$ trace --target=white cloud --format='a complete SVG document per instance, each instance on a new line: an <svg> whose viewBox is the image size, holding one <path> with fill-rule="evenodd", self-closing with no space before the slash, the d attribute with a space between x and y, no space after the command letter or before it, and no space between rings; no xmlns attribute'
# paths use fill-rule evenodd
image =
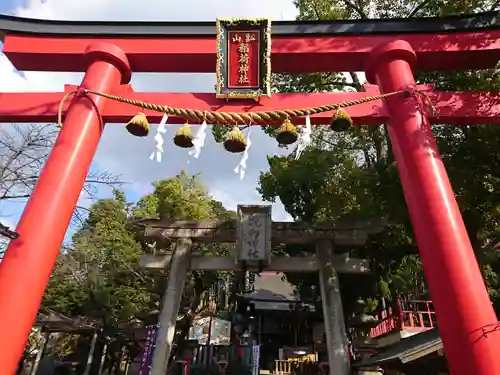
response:
<svg viewBox="0 0 500 375"><path fill-rule="evenodd" d="M26 17L48 19L79 20L102 20L165 21L212 21L219 17L267 17L275 20L294 19L297 12L291 0L213 0L209 1L197 0L172 1L152 0L135 1L131 0L90 0L74 2L63 0L29 0L26 5L17 8L12 13L21 17Z"/></svg>
<svg viewBox="0 0 500 375"><path fill-rule="evenodd" d="M148 157L154 146L153 134L145 140L131 137L120 124L110 124L105 131L94 161L98 167L120 175L122 179L134 183L128 187L135 190L136 195L146 192L150 182L171 176L183 169L194 174L200 172L212 195L231 209L237 204L251 204L262 203L255 190L260 171L267 170L266 155L287 152L278 149L276 143L260 131L252 132L253 144L249 155L247 176L241 182L233 170L239 160L239 156L232 155L223 150L222 145L216 144L210 137L199 159L187 163L188 156L185 151L175 147L171 141L174 129L169 129L166 139L164 161L160 164L150 162ZM213 21L218 17L268 17L274 20L294 19L297 13L291 0L185 0L180 2L160 0L94 0L78 1L56 0L29 0L23 5L12 10L11 14L22 17L70 20L89 20L180 21L184 20L199 21ZM4 55L0 55L0 92L17 91L62 91L65 84L79 84L83 74L69 73L25 72L24 77L18 74ZM132 83L136 91L213 92L215 78L213 74L134 74ZM273 205L273 215L275 220L290 220L288 216L281 205Z"/></svg>

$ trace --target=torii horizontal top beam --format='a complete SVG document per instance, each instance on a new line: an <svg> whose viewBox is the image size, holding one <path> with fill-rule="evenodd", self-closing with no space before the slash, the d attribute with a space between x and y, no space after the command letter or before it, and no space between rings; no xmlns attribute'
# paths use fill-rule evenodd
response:
<svg viewBox="0 0 500 375"><path fill-rule="evenodd" d="M316 106L360 99L367 96L378 95L377 86L367 85L367 92L347 92L296 94L275 94L270 98L261 98L259 103L252 100L240 100L227 104L223 99L216 99L214 94L206 93L160 93L132 92L129 86L125 86L114 94L131 99L184 108L194 108L200 110L235 111L263 111L287 108L292 109ZM500 94L493 92L435 92L429 91L427 95L435 106L438 114L428 113L432 124L500 124ZM0 93L0 122L52 123L56 121L59 104L65 93ZM385 123L388 117L385 108L380 100L346 108L356 124L376 124ZM138 108L117 102L111 101L101 115L106 123L125 123L138 112ZM331 119L331 112L312 116L312 124L328 124ZM151 123L158 123L162 117L161 113L145 111ZM184 120L171 116L168 123L180 123ZM66 92L73 90L77 86L66 86Z"/></svg>
<svg viewBox="0 0 500 375"><path fill-rule="evenodd" d="M368 235L381 232L385 225L385 219L369 220L335 225L330 223L324 224L319 223L312 226L298 222L272 222L272 243L301 244L313 243L319 240L332 240L338 245L364 245ZM195 242L202 242L209 243L213 242L228 243L237 242L237 220L224 221L215 219L211 220L191 221L182 221L168 222L156 219L142 219L135 222L143 233L145 238L165 240L171 240L181 238L190 238Z"/></svg>
<svg viewBox="0 0 500 375"><path fill-rule="evenodd" d="M273 23L272 66L274 72L298 73L328 71L363 71L370 51L376 45L397 39L407 40L417 52L419 70L482 69L494 67L500 58L500 24L497 11L480 14L442 18L340 21L288 22L277 22ZM4 52L18 70L55 71L85 71L86 62L83 54L88 45L97 39L118 45L128 55L133 72L215 72L216 61L215 22L79 22L24 19L8 16L0 16L0 29L4 34Z"/></svg>

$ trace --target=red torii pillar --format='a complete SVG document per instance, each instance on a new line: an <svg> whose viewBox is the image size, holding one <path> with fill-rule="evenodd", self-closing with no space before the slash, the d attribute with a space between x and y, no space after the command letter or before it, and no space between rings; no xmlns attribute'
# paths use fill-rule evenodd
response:
<svg viewBox="0 0 500 375"><path fill-rule="evenodd" d="M104 127L99 112L103 110L107 99L91 95L87 96L77 95L70 104L63 126L23 213L16 230L20 234L19 238L10 244L0 265L0 374L5 375L14 375L20 358L24 350L26 341L35 320L39 306L89 169ZM131 70L125 53L117 46L104 43L96 43L89 46L86 52L89 63L81 87L101 92L110 92L121 84L129 83L131 76Z"/></svg>
<svg viewBox="0 0 500 375"><path fill-rule="evenodd" d="M386 99L386 105L391 118L388 128L393 150L431 295L435 306L439 330L452 375L500 375L500 333L498 320L492 306L471 244L443 163L440 157L430 124L422 108L422 98L417 95L408 97L394 96ZM379 85L381 93L416 88L412 68L416 61L416 54L406 41L395 41L376 47L372 52L367 71L368 80Z"/></svg>

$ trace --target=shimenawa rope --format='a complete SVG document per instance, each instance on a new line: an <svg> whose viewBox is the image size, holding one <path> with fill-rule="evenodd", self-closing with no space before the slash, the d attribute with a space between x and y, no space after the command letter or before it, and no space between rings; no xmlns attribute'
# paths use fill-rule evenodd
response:
<svg viewBox="0 0 500 375"><path fill-rule="evenodd" d="M93 94L108 99L142 108L144 110L150 110L171 115L182 117L188 121L195 123L206 120L209 124L220 124L224 125L239 124L258 124L262 125L290 118L317 114L330 111L334 111L340 108L348 107L403 94L410 95L410 91L404 90L389 93L366 97L361 99L314 107L298 109L288 109L269 111L247 112L222 112L172 107L139 101L86 89L77 89L65 94L60 103L58 114L58 126L62 127L62 117L64 104L71 95L78 94Z"/></svg>

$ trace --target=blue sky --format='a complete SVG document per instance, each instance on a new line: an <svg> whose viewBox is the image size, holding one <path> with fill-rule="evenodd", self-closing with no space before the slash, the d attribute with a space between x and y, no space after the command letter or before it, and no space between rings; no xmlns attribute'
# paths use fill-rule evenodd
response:
<svg viewBox="0 0 500 375"><path fill-rule="evenodd" d="M0 13L5 14L9 14L13 9L22 4L23 3L19 0L1 0L0 3Z"/></svg>
<svg viewBox="0 0 500 375"><path fill-rule="evenodd" d="M248 169L244 179L240 180L233 170L239 162L241 156L226 153L220 144L214 143L209 130L205 146L199 159L190 158L186 150L174 147L171 140L178 126L167 127L164 159L162 163L151 162L148 157L154 149L154 127L151 136L144 139L130 137L121 124L109 124L105 131L93 163L93 168L103 169L118 175L127 183L124 188L130 200L135 200L151 190L151 182L170 177L183 170L193 173L200 173L212 196L221 201L229 208L234 209L237 204L263 204L256 190L259 173L268 169L266 155L283 154L291 151L278 148L275 142L256 128L252 133L252 146L249 152ZM219 17L268 17L273 20L294 19L297 12L291 0L211 0L185 0L181 2L171 2L163 0L87 0L83 2L63 0L0 0L0 12L23 17L53 19L80 20L151 20L172 21L187 20L212 21ZM4 55L0 54L0 92L17 91L63 91L64 84L79 84L83 74L67 73L17 72ZM132 81L135 91L198 92L214 92L215 74L134 74ZM12 225L16 223L26 202L9 202L0 204L0 220ZM273 205L273 216L275 220L290 220L280 203ZM109 196L109 189L100 189L100 197ZM10 125L0 123L0 127Z"/></svg>

